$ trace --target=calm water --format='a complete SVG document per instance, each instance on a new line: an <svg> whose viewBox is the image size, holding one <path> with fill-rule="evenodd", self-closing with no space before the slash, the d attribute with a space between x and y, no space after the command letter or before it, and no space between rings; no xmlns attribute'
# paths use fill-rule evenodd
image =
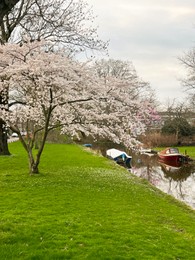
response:
<svg viewBox="0 0 195 260"><path fill-rule="evenodd" d="M132 164L132 168L131 170L136 176L147 179L151 183L164 192L173 196L177 199L183 201L188 205L195 209L195 164L194 162L183 165L172 166L164 164L159 162L157 156L140 155L138 156L133 156Z"/></svg>

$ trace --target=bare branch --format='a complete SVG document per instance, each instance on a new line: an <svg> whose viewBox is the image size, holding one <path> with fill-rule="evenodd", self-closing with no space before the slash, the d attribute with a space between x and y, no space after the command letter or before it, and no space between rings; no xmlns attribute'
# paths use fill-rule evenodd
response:
<svg viewBox="0 0 195 260"><path fill-rule="evenodd" d="M19 1L20 0L1 0L0 5L0 26L2 23L3 18L5 15L9 15L8 14L11 10Z"/></svg>

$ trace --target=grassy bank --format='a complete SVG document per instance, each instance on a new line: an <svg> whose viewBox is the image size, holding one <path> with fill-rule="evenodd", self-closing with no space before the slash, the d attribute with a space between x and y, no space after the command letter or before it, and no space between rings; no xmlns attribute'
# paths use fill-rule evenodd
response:
<svg viewBox="0 0 195 260"><path fill-rule="evenodd" d="M193 146L181 146L183 147L178 147L179 151L184 154L186 153L188 155L192 158L195 159L195 147Z"/></svg>
<svg viewBox="0 0 195 260"><path fill-rule="evenodd" d="M40 167L41 175L29 177L26 156L19 143L11 143L10 148L13 155L9 157L0 157L0 210L1 214L0 223L0 259L104 259L195 259L195 231L194 227L195 221L195 213L186 206L169 196L164 194L144 181L133 176L127 171L104 158L92 154L80 147L72 145L61 145L47 144Z"/></svg>

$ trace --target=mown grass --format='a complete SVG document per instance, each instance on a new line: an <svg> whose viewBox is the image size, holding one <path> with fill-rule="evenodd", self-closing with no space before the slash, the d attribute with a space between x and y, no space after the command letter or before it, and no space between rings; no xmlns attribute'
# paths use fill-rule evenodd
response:
<svg viewBox="0 0 195 260"><path fill-rule="evenodd" d="M188 155L192 158L195 159L195 147L193 146L181 146L183 147L178 147L179 151L184 154L186 153Z"/></svg>
<svg viewBox="0 0 195 260"><path fill-rule="evenodd" d="M45 149L40 167L41 174L34 176L28 176L28 165L25 153L19 143L13 143L9 146L13 155L9 157L0 157L0 259L114 259L195 259L195 214L193 210L169 196L164 194L143 180L137 178L124 169L102 157L93 154L78 146L70 145L47 144Z"/></svg>

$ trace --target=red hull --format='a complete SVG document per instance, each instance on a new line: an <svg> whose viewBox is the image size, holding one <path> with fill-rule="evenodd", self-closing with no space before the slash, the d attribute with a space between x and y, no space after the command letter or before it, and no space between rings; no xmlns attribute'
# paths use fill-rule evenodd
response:
<svg viewBox="0 0 195 260"><path fill-rule="evenodd" d="M158 156L160 160L161 161L166 164L173 165L179 163L187 162L188 161L188 157L184 155L180 154L177 148L168 148L158 153Z"/></svg>
<svg viewBox="0 0 195 260"><path fill-rule="evenodd" d="M168 162L181 162L183 161L185 157L184 156L179 154L175 155L167 155L161 154L159 153L158 155L161 160Z"/></svg>

